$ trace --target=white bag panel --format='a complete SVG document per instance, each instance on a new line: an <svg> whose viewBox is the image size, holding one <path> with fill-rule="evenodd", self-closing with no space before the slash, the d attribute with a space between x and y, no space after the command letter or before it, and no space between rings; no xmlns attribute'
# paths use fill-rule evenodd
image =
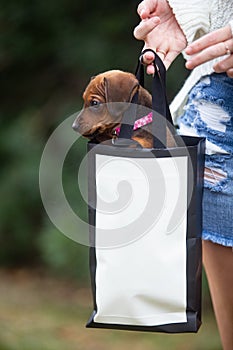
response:
<svg viewBox="0 0 233 350"><path fill-rule="evenodd" d="M96 166L97 172L96 177L97 199L97 208L98 214L96 222L96 226L105 230L120 228L129 224L142 214L145 208L149 194L148 180L142 165L133 159L97 155L96 160ZM114 202L118 204L111 211L110 204Z"/></svg>
<svg viewBox="0 0 233 350"><path fill-rule="evenodd" d="M165 324L187 322L186 315L186 238L187 216L187 157L167 158L130 159L122 158L112 158L107 156L97 155L97 179L96 242L96 258L97 262L96 275L96 291L97 313L94 318L94 322L152 326ZM154 198L154 202L159 204L161 211L155 213L154 224L149 227L145 224L145 232L141 232L143 228L143 223L138 226L138 239L116 248L102 249L98 248L98 237L101 236L103 227L109 230L110 219L105 227L104 221L109 215L116 229L114 234L121 230L139 215L143 218L154 215L152 206L146 216L143 211L147 204L150 191L147 187L150 182L145 179L150 168L158 195ZM136 194L131 194L131 200L127 200L123 211L118 208L120 222L116 220L114 212L103 212L103 199L109 203L117 198L116 188L121 178L130 183ZM175 208L179 219L174 221L174 227L168 229ZM111 172L110 166L106 166L106 162L115 166ZM161 174L162 174L165 187L161 186ZM102 207L100 211L98 208L98 202ZM127 168L126 163L131 164ZM155 169L160 171L154 172Z"/></svg>

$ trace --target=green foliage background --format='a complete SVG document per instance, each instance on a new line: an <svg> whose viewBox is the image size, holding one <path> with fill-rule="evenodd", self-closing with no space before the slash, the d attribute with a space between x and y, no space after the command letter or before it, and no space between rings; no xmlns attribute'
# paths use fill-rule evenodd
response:
<svg viewBox="0 0 233 350"><path fill-rule="evenodd" d="M29 1L25 0L0 0L0 81L1 85L0 104L0 160L1 164L0 181L0 243L1 249L0 266L35 266L42 265L54 272L72 276L86 281L88 263L87 248L73 242L58 232L47 217L40 198L38 177L40 158L47 139L53 130L68 116L82 108L81 98L82 92L90 77L102 71L115 68L134 72L136 61L143 44L134 39L132 33L134 26L139 22L136 10L138 2L131 0L74 1L70 0ZM85 215L86 207L76 190L74 178L75 166L82 158L85 151L85 140L82 145L72 153L65 171L64 181L69 198ZM169 71L168 80L168 93L170 100L182 83L187 73L184 69L182 59L178 59Z"/></svg>

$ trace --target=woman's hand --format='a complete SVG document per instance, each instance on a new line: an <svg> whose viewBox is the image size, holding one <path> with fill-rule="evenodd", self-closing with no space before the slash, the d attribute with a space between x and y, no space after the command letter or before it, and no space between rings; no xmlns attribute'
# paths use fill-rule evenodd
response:
<svg viewBox="0 0 233 350"><path fill-rule="evenodd" d="M135 38L139 40L144 40L145 44L144 49L150 48L157 52L167 68L187 45L186 39L184 34L176 20L171 8L166 0L143 0L138 7L138 13L141 18L140 24L135 28L134 33ZM147 74L154 74L154 69L153 65L154 55L153 53L148 52L143 55L143 60L147 67Z"/></svg>
<svg viewBox="0 0 233 350"><path fill-rule="evenodd" d="M188 46L185 51L188 55L193 56L187 61L186 66L188 69L192 69L202 64L215 58L222 57L220 56L228 55L228 57L222 58L224 59L214 65L213 68L216 73L221 73L226 72L229 77L233 78L233 43L232 30L230 24L220 29L210 33L197 40Z"/></svg>

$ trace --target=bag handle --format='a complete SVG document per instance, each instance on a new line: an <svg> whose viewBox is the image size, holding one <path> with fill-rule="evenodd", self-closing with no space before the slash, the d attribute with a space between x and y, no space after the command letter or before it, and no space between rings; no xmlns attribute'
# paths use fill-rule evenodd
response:
<svg viewBox="0 0 233 350"><path fill-rule="evenodd" d="M169 125L173 126L173 123L167 100L166 89L166 69L162 61L156 53L151 49L146 49L141 53L135 75L138 80L140 85L144 88L144 66L141 59L144 53L149 51L154 53L155 58L154 61L155 73L152 80L152 109L153 117L152 126L153 144L154 148L166 148L167 128ZM118 138L131 139L133 131L133 128L136 117L136 105L133 105L138 103L138 93L136 93L133 98L131 102L131 106L129 110L124 114L122 121L121 129L120 134ZM174 133L173 128L171 128L171 132Z"/></svg>

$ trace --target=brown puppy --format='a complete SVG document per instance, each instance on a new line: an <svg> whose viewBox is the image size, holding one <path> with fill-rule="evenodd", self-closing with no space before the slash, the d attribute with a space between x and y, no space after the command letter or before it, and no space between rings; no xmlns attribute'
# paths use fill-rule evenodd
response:
<svg viewBox="0 0 233 350"><path fill-rule="evenodd" d="M133 97L138 90L138 105L147 107L151 109L152 105L152 98L148 91L139 85L138 81L133 74L116 70L112 70L100 74L91 79L83 94L84 104L83 109L76 118L72 127L82 135L87 138L98 142L102 142L113 138L115 134L115 130L120 126L123 114L129 107ZM150 129L150 125L146 125L139 129L134 131L133 134L132 139L140 143L143 148L151 148L153 145L153 141ZM168 134L168 147L173 147L174 142Z"/></svg>

